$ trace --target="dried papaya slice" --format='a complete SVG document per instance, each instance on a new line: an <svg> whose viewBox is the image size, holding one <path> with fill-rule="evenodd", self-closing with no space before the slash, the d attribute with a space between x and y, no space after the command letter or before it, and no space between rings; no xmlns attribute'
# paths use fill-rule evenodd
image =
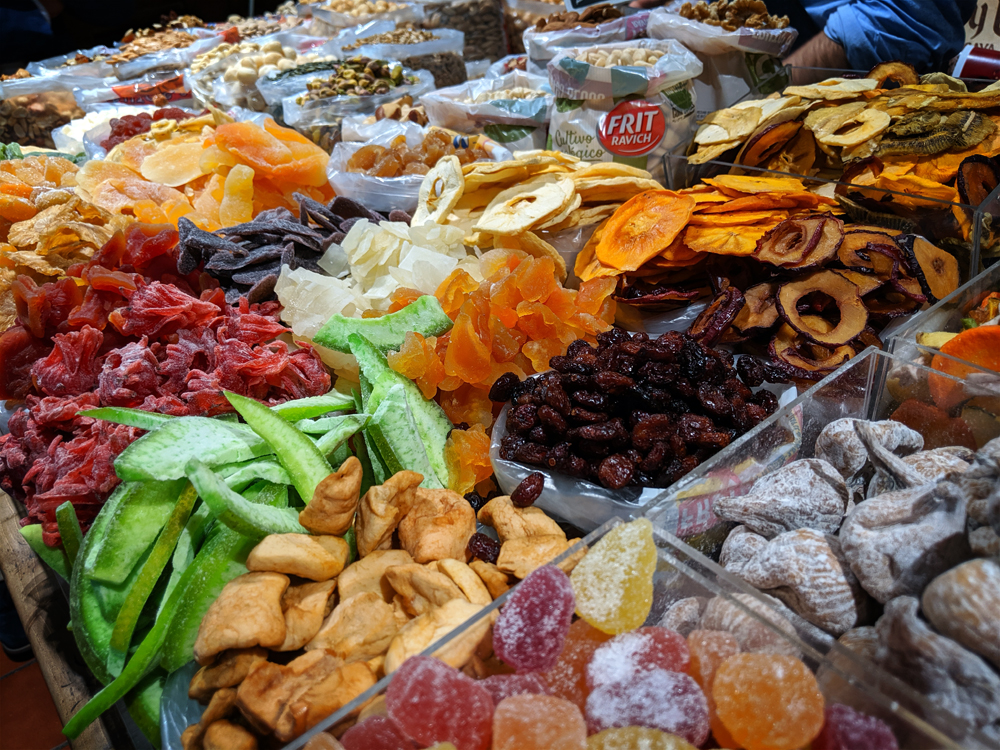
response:
<svg viewBox="0 0 1000 750"><path fill-rule="evenodd" d="M605 265L624 271L634 271L668 247L686 227L695 207L692 197L667 190L650 190L635 196L627 201L612 215L604 226L601 238L595 249L596 258Z"/></svg>
<svg viewBox="0 0 1000 750"><path fill-rule="evenodd" d="M857 286L831 269L811 273L804 277L784 284L778 289L777 300L778 310L784 320L794 329L813 342L827 347L839 347L856 338L865 328L868 318L868 311L863 303ZM832 298L840 311L840 321L832 330L824 331L812 326L798 310L798 304L801 299L816 292L823 293Z"/></svg>
<svg viewBox="0 0 1000 750"><path fill-rule="evenodd" d="M684 234L684 241L690 249L699 252L719 255L742 256L748 256L753 255L758 242L769 230L769 226L749 225L751 226L714 227L689 226Z"/></svg>
<svg viewBox="0 0 1000 750"><path fill-rule="evenodd" d="M901 250L911 272L917 279L924 293L934 301L941 299L957 289L961 280L958 260L950 253L934 245L923 237L916 235L899 235L896 243Z"/></svg>
<svg viewBox="0 0 1000 750"><path fill-rule="evenodd" d="M932 369L963 380L970 374L981 368L1000 372L1000 326L980 326L962 332L940 347L940 354L934 356L931 365ZM928 386L935 403L945 410L949 410L968 397L960 382L930 374L928 378Z"/></svg>
<svg viewBox="0 0 1000 750"><path fill-rule="evenodd" d="M993 159L983 155L977 154L968 157L963 160L958 168L957 181L957 188L962 202L973 207L977 207L987 199L1000 183L1000 168Z"/></svg>
<svg viewBox="0 0 1000 750"><path fill-rule="evenodd" d="M784 193L789 192L805 192L805 187L801 180L793 177L770 177L746 175L720 175L714 178L705 178L703 181L725 192L734 191L744 194L752 194L766 192Z"/></svg>

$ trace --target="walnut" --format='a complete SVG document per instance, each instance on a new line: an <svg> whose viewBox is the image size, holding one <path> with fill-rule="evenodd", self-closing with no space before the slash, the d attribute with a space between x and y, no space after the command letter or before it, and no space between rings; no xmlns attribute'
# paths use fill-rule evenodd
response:
<svg viewBox="0 0 1000 750"><path fill-rule="evenodd" d="M244 649L234 649L223 652L211 665L201 667L192 679L189 688L189 697L202 703L208 702L214 692L219 689L238 685L257 662L267 660L267 651L259 647Z"/></svg>
<svg viewBox="0 0 1000 750"><path fill-rule="evenodd" d="M328 612L328 607L337 582L333 580L291 586L286 590L282 598L282 605L286 626L286 634L284 642L275 650L280 651L293 651L301 648L316 636Z"/></svg>
<svg viewBox="0 0 1000 750"><path fill-rule="evenodd" d="M991 559L977 559L962 564L944 573L933 580L923 592L921 603L924 615L939 632L992 662L996 667L1000 668L1000 564Z"/></svg>
<svg viewBox="0 0 1000 750"><path fill-rule="evenodd" d="M400 471L380 485L371 487L360 502L356 522L356 532L359 555L364 558L376 549L389 549L392 536L402 518L409 510L414 499L414 490L423 480L423 476L413 471Z"/></svg>
<svg viewBox="0 0 1000 750"><path fill-rule="evenodd" d="M338 575L344 568L350 553L349 546L342 538L334 536L313 536L305 534L288 533L267 535L250 553L246 564L249 571L271 571L298 576L316 581L324 581Z"/></svg>
<svg viewBox="0 0 1000 750"><path fill-rule="evenodd" d="M342 661L321 650L307 652L285 665L263 662L256 665L237 689L237 705L241 713L253 727L264 735L274 731L282 714L289 703L297 699L313 685L324 679L342 666Z"/></svg>
<svg viewBox="0 0 1000 750"><path fill-rule="evenodd" d="M472 570L481 578L492 598L496 599L504 593L510 588L509 577L494 564L479 560L474 560L468 564Z"/></svg>
<svg viewBox="0 0 1000 750"><path fill-rule="evenodd" d="M466 563L449 558L445 558L434 563L437 569L451 579L458 587L467 600L475 604L488 605L492 602L493 598L490 592L476 572Z"/></svg>
<svg viewBox="0 0 1000 750"><path fill-rule="evenodd" d="M342 536L350 528L357 510L362 479L362 465L356 457L351 456L343 463L338 471L329 475L318 484L311 501L299 514L299 522L313 534Z"/></svg>
<svg viewBox="0 0 1000 750"><path fill-rule="evenodd" d="M202 665L208 664L215 655L228 649L241 649L259 645L268 648L278 647L284 641L286 628L281 608L281 598L290 583L286 575L270 572L251 572L238 577L226 584L219 596L211 605L202 620L194 647L194 655L197 662Z"/></svg>
<svg viewBox="0 0 1000 750"><path fill-rule="evenodd" d="M548 516L540 509L533 506L525 508L515 508L509 496L496 496L479 510L478 517L479 522L494 528L501 543L510 539L537 536L561 536L565 538L565 534L555 521Z"/></svg>
<svg viewBox="0 0 1000 750"><path fill-rule="evenodd" d="M484 608L462 599L453 599L445 604L415 618L399 631L386 652L385 665L386 674L392 673L408 658L422 652L432 644L466 622L471 617ZM495 617L494 613L481 619L433 653L435 657L456 668L460 668L470 659Z"/></svg>
<svg viewBox="0 0 1000 750"><path fill-rule="evenodd" d="M476 516L470 504L459 494L450 490L416 488L412 506L399 523L399 537L401 545L408 551L417 563L424 563L449 557L464 561L466 548L476 526Z"/></svg>
<svg viewBox="0 0 1000 750"><path fill-rule="evenodd" d="M388 568L413 563L412 557L404 550L375 550L347 567L336 580L341 599L345 600L363 592L369 591L380 593L387 602L391 602L395 593L385 577L385 572Z"/></svg>
<svg viewBox="0 0 1000 750"><path fill-rule="evenodd" d="M496 564L501 571L522 580L534 570L548 563L577 543L580 539L566 540L565 536L548 535L536 537L525 537L509 540L502 545L500 554ZM568 573L586 551L582 550L558 566Z"/></svg>
<svg viewBox="0 0 1000 750"><path fill-rule="evenodd" d="M210 725L206 730L203 741L204 750L257 750L258 746L256 737L250 732L241 726L225 720L220 720Z"/></svg>
<svg viewBox="0 0 1000 750"><path fill-rule="evenodd" d="M366 691L376 683L375 675L365 662L356 662L344 665L308 687L305 691L288 702L278 719L274 734L279 741L287 743L304 732Z"/></svg>
<svg viewBox="0 0 1000 750"><path fill-rule="evenodd" d="M322 649L346 662L365 661L376 656L383 654L398 630L393 606L385 602L381 594L368 591L342 601L336 606L313 639L305 645L306 650Z"/></svg>
<svg viewBox="0 0 1000 750"><path fill-rule="evenodd" d="M399 595L401 605L406 612L414 616L423 614L453 599L465 599L461 589L445 574L428 566L413 564L393 567L386 570L386 577L389 583Z"/></svg>

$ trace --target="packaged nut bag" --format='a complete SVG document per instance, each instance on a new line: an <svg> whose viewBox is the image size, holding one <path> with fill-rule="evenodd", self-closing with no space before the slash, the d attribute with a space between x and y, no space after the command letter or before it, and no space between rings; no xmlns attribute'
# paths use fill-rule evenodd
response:
<svg viewBox="0 0 1000 750"><path fill-rule="evenodd" d="M74 99L72 90L75 85L85 84L96 85L100 83L101 78L69 78L65 76L51 76L35 77L24 74L0 82L0 143L17 143L21 145L54 148L51 131L84 114Z"/></svg>
<svg viewBox="0 0 1000 750"><path fill-rule="evenodd" d="M443 2L428 2L423 5L424 15L423 28L431 30L443 28L455 29L464 33L464 58L468 61L484 59L493 62L504 56L507 50L503 12L499 0L447 0Z"/></svg>
<svg viewBox="0 0 1000 750"><path fill-rule="evenodd" d="M763 95L784 88L788 83L779 58L787 52L797 37L798 32L787 25L787 18L781 19L768 15L761 1L754 5L763 8L763 15L746 19L734 18L733 22L754 23L755 26L741 25L733 30L735 23L711 18L712 7L701 1L697 6L678 0L655 10L649 16L647 31L649 38L677 40L693 51L704 66L704 71L694 80L698 103L697 114L698 120L716 110L730 106L755 87ZM701 10L709 13L705 21L697 20ZM754 27L777 25L786 24L780 28ZM759 87L764 80L766 88Z"/></svg>
<svg viewBox="0 0 1000 750"><path fill-rule="evenodd" d="M695 125L695 96L692 79L702 72L702 63L678 42L643 40L615 44L566 49L548 64L549 82L556 98L549 129L549 148L571 154L586 161L613 161L648 170L657 179L664 183L663 155L692 136Z"/></svg>
<svg viewBox="0 0 1000 750"><path fill-rule="evenodd" d="M606 16L620 13L619 9L606 6L594 6L580 14L581 22L567 28L565 23L546 23L546 26L554 26L554 30L540 30L536 27L528 28L523 35L524 47L528 58L527 72L545 76L548 63L569 48L603 45L645 38L649 11L643 11L594 24L586 20L588 13L595 13L601 8L610 8L602 14ZM559 13L548 18L565 17L568 13Z"/></svg>

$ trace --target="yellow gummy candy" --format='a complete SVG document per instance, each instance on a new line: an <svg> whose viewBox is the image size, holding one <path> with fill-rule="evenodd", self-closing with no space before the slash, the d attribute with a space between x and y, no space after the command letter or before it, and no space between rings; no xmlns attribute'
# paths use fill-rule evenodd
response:
<svg viewBox="0 0 1000 750"><path fill-rule="evenodd" d="M653 596L653 578L657 556L650 520L638 519L629 523L616 527L595 544L572 572L571 579L577 606L577 614L597 629L608 634L617 634L632 630L643 625L650 612Z"/></svg>
<svg viewBox="0 0 1000 750"><path fill-rule="evenodd" d="M253 198L254 192L253 181L255 173L252 168L238 163L231 169L226 177L224 185L224 194L219 209L220 221L223 227L227 227L242 223L251 221L253 217Z"/></svg>
<svg viewBox="0 0 1000 750"><path fill-rule="evenodd" d="M681 738L655 729L636 727L625 727L608 729L589 737L587 741L587 750L696 750L696 748Z"/></svg>

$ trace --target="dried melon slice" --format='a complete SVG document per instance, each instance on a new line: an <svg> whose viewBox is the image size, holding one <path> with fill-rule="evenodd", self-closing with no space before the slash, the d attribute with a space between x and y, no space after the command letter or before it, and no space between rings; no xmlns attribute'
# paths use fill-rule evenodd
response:
<svg viewBox="0 0 1000 750"><path fill-rule="evenodd" d="M603 264L624 271L634 271L668 247L686 226L696 205L692 197L667 190L651 190L635 196L622 205L608 221L604 227L601 239L596 248L596 257Z"/></svg>

